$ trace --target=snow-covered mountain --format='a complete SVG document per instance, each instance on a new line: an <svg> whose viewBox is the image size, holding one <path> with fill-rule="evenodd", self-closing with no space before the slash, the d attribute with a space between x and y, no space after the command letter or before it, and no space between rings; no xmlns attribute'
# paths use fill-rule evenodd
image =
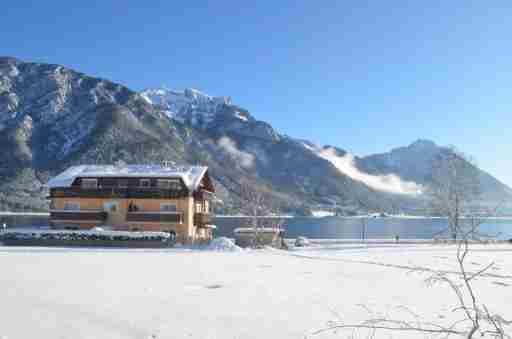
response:
<svg viewBox="0 0 512 339"><path fill-rule="evenodd" d="M165 88L143 90L140 94L145 100L164 112L167 116L176 121L193 127L200 130L220 136L225 134L236 133L249 137L261 138L270 141L274 141L279 140L280 136L269 124L255 119L247 110L232 103L231 98L227 96L214 97L203 93L196 89L172 90Z"/></svg>
<svg viewBox="0 0 512 339"><path fill-rule="evenodd" d="M270 125L256 120L244 109L234 105L229 97L212 97L192 88L179 91L162 88L147 90L141 93L148 101L166 111L172 118L206 130L215 137L223 136L220 143L244 164L251 163L268 163L271 151L266 150L259 142L250 138L256 135L272 142L285 142L302 145L306 152L316 157L328 161L342 175L375 191L416 199L421 198L428 186L433 157L448 149L441 147L429 140L419 139L408 146L394 149L387 153L377 154L364 157L359 157L338 148L329 146L318 146L306 140L298 140L281 135L272 129ZM500 199L510 194L510 189L485 172L481 171L482 184L490 199ZM246 133L260 129L260 133Z"/></svg>
<svg viewBox="0 0 512 339"><path fill-rule="evenodd" d="M440 152L450 152L449 148L440 146L430 140L420 139L407 146L395 148L386 153L376 154L361 158L356 159L357 167L363 171L372 175L398 175L402 180L409 181L413 181L422 186L428 186L431 179L432 161ZM509 201L512 194L512 189L501 182L485 171L473 165L469 166L479 178L481 191L483 200L491 202L495 205L501 204L502 201Z"/></svg>
<svg viewBox="0 0 512 339"><path fill-rule="evenodd" d="M336 148L327 146L320 147L303 142L305 148L334 165L340 172L355 180L363 183L367 186L379 191L397 194L416 196L420 195L424 193L424 187L413 180L407 182L394 172L385 174L379 173L372 174L358 168L357 164L358 158L352 154L344 151L337 150Z"/></svg>
<svg viewBox="0 0 512 339"><path fill-rule="evenodd" d="M160 108L171 118L184 122L189 123L194 126L200 128L205 128L214 121L217 115L223 113L225 106L232 106L231 98L226 96L218 97L213 97L203 93L198 90L189 88L182 91L173 90L164 88L158 89L148 89L140 93L142 97L150 103ZM243 121L247 121L248 117L245 113L238 111L234 116Z"/></svg>
<svg viewBox="0 0 512 339"><path fill-rule="evenodd" d="M341 211L349 213L364 209L395 212L411 209L421 203L423 186L428 185L428 165L431 155L443 149L430 142L423 141L386 153L360 158L335 147L328 146L322 147L278 133L270 124L258 120L245 109L233 103L229 97L212 97L192 88L181 91L165 89L149 89L139 93L105 79L94 78L59 65L24 62L14 58L0 57L0 151L2 155L0 166L0 209L45 209L47 203L44 183L53 175L71 165L82 164L110 164L120 160L130 163L157 163L170 160L177 164L203 164L209 166L221 202L215 206L220 213L240 212L247 205L240 198L240 182L246 182L256 190L264 190L275 209L288 213L304 214L319 206L336 204ZM485 187L498 197L512 197L511 190L487 174L482 176L490 184Z"/></svg>
<svg viewBox="0 0 512 339"><path fill-rule="evenodd" d="M235 126L229 130L240 134L248 126L253 127L253 123L258 123L248 112L235 106L229 97L212 97L194 89L186 89L182 91L171 90L166 88L144 90L141 95L149 102L165 111L170 118L204 129L216 126L216 133L221 126L224 133L226 133L226 126L234 122ZM354 155L338 150L331 147L319 147L307 141L302 141L302 145L316 156L329 162L342 174L375 190L394 194L419 195L423 193L423 187L412 180L408 181L403 180L397 175L393 173L388 173L384 175L367 173L357 168L356 159ZM232 153L237 152L240 159L247 164L249 160L269 158L259 147L259 152L255 152L255 146L245 151L235 150L235 143L230 139L224 137L219 144L230 148ZM271 135L270 140L278 140L282 137L267 125L266 133ZM248 140L244 140L241 144L246 144ZM222 122L216 124L218 120Z"/></svg>

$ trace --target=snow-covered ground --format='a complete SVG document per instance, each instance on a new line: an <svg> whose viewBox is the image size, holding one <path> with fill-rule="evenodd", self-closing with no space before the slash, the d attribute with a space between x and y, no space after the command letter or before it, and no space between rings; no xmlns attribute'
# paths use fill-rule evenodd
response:
<svg viewBox="0 0 512 339"><path fill-rule="evenodd" d="M378 313L386 313L391 317L411 318L409 311L417 313L426 321L445 323L457 317L451 310L456 304L455 297L449 288L443 285L428 286L424 281L430 273L414 269L440 269L448 272L457 270L453 245L409 244L405 245L375 244L371 245L341 244L318 245L288 252L276 250L223 251L224 240L205 250L181 248L163 250L26 248L0 247L0 338L200 338L204 339L257 338L302 338L340 318L347 322L356 322L369 318L368 310ZM512 244L475 245L467 261L469 270L477 271L493 260L497 265L474 283L481 302L506 319L512 318ZM346 338L347 334L326 332L310 338ZM406 333L393 338L424 338L412 333ZM382 333L375 338L390 338L388 334Z"/></svg>

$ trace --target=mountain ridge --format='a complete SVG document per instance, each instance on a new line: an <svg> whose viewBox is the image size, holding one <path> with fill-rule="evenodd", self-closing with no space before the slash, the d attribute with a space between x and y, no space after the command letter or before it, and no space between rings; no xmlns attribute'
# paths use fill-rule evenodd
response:
<svg viewBox="0 0 512 339"><path fill-rule="evenodd" d="M256 119L249 111L233 103L230 97L212 97L194 89L177 90L161 89L149 89L139 92L108 80L89 76L60 65L24 62L16 58L0 57L0 146L6 155L4 165L0 167L0 208L46 209L44 182L51 176L71 165L87 163L104 164L122 160L128 163L144 163L171 160L178 164L204 164L209 166L219 192L220 201L216 209L223 213L236 213L243 211L244 203L240 193L240 182L246 182L256 189L264 189L272 206L277 210L297 214L307 214L315 207L336 203L342 213L356 213L360 210L409 211L422 204L422 199L404 189L404 183L427 185L428 180L419 176L422 172L412 166L412 160L402 161L403 166L392 166L404 151L397 150L365 157L358 157L334 146L316 146L311 142L293 138L277 132L269 123ZM507 191L491 176L485 178L502 194ZM423 146L438 146L423 140ZM422 146L421 142L411 149Z"/></svg>

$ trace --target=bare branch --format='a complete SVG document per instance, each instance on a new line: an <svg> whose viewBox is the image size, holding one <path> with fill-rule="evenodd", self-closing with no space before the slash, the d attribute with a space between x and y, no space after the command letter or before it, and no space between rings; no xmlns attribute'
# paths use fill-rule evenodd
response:
<svg viewBox="0 0 512 339"><path fill-rule="evenodd" d="M487 271L494 266L494 264L496 263L492 262L491 263L487 265L487 266L480 270L472 274L468 277L468 281L470 281L475 278L483 274Z"/></svg>
<svg viewBox="0 0 512 339"><path fill-rule="evenodd" d="M310 335L317 335L324 332L342 329L357 329L380 330L398 331L411 332L426 333L435 334L445 334L464 335L465 333L461 331L454 330L449 328L426 328L416 327L409 324L407 322L390 320L386 319L371 319L373 320L368 320L360 324L350 325L351 324L343 325L338 325L329 327L315 331Z"/></svg>
<svg viewBox="0 0 512 339"><path fill-rule="evenodd" d="M332 324L326 328L313 332L313 335L331 330L350 329L367 329L372 337L379 330L395 332L414 332L441 335L445 338L455 335L469 339L488 336L503 339L512 337L505 333L505 327L512 326L512 321L507 321L500 316L491 314L486 306L480 304L478 296L472 284L476 278L491 275L486 272L494 266L494 261L474 273L466 270L466 262L470 252L470 241L479 241L483 235L479 230L482 223L481 214L482 209L478 207L480 184L476 168L467 157L453 149L440 154L433 166L433 183L431 193L433 206L438 214L447 218L448 224L448 229L456 243L457 272L419 268L410 268L414 272L433 273L424 281L428 284L443 283L450 288L456 297L458 304L450 312L462 315L463 319L452 322L450 326L444 326L430 322L421 321L420 316L403 306L396 308L406 312L408 316L413 317L413 321L393 319L389 316L377 317L355 324L338 323ZM370 309L366 308L370 315L375 314Z"/></svg>

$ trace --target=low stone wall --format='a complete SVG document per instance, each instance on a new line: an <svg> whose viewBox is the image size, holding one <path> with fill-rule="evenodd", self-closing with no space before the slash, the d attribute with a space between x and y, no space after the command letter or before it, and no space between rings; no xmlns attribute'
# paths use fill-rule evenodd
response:
<svg viewBox="0 0 512 339"><path fill-rule="evenodd" d="M172 247L174 244L170 242L135 240L124 240L126 241L118 240L59 240L37 239L9 239L0 241L4 246L18 246L41 247L99 247L106 248L104 247L113 248L165 248Z"/></svg>
<svg viewBox="0 0 512 339"><path fill-rule="evenodd" d="M72 247L118 247L141 248L153 248L172 247L176 240L167 233L161 232L133 232L111 231L97 231L89 230L85 231L55 230L37 230L27 229L25 230L6 230L0 232L0 243L9 246L49 246Z"/></svg>

